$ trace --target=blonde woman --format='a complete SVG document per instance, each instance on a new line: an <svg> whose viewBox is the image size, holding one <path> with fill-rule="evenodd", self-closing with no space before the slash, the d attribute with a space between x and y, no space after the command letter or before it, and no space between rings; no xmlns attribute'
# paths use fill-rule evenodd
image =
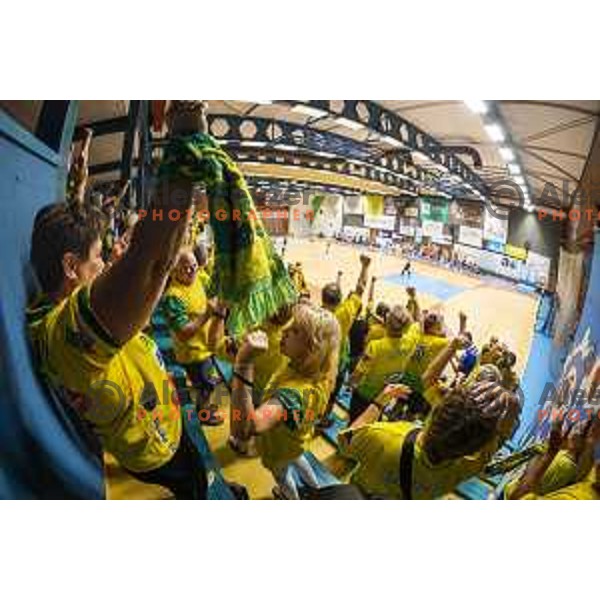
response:
<svg viewBox="0 0 600 600"><path fill-rule="evenodd" d="M339 325L334 315L309 303L300 303L294 307L291 323L284 330L280 344L281 353L288 358L287 365L272 376L266 387L263 403L254 411L252 396L256 358L268 349L267 335L260 330L247 335L238 352L235 363L232 389L231 432L239 440L248 440L252 435L257 435L257 448L264 466L272 472L283 495L289 498L299 498L290 474L294 468L300 470L302 478L310 485L317 487L316 479L309 464L302 456L314 434L315 424L324 414L329 396L334 385L337 372L340 332Z"/></svg>

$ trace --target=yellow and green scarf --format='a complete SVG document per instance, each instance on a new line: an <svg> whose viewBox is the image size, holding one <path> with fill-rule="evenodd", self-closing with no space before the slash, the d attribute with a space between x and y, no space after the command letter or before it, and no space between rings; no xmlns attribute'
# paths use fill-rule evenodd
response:
<svg viewBox="0 0 600 600"><path fill-rule="evenodd" d="M260 325L278 311L282 306L296 301L297 293L283 262L275 250L272 242L265 230L241 171L235 163L209 135L195 134L172 139L166 147L158 174L159 182L176 178L185 178L205 185L209 201L210 223L213 233L215 248L214 266L208 295L215 295L229 303L231 309L227 324L229 332L235 337L240 337L246 332Z"/></svg>

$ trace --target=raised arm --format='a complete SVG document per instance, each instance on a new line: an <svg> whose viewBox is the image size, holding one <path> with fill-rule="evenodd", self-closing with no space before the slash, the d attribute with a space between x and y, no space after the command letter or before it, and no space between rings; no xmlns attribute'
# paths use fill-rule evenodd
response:
<svg viewBox="0 0 600 600"><path fill-rule="evenodd" d="M521 498L529 493L535 492L538 488L546 472L561 448L568 435L568 430L565 430L563 421L556 421L553 425L550 435L546 452L532 460L521 477L517 485L509 495L509 499L516 500Z"/></svg>
<svg viewBox="0 0 600 600"><path fill-rule="evenodd" d="M463 337L460 336L455 338L442 350L438 354L431 362L425 371L422 377L423 385L425 389L435 384L442 374L447 365L459 349L465 346L465 341Z"/></svg>
<svg viewBox="0 0 600 600"><path fill-rule="evenodd" d="M275 398L264 402L255 412L253 404L252 392L254 383L254 362L257 356L266 351L268 347L267 335L260 330L247 335L239 350L235 360L234 366L231 397L230 430L233 437L242 441L248 440L253 434L259 434L272 428L280 421L283 410L283 406Z"/></svg>
<svg viewBox="0 0 600 600"><path fill-rule="evenodd" d="M355 428L373 423L379 419L384 408L393 401L407 400L411 393L411 388L402 384L388 384L381 392L357 418L350 424L350 428Z"/></svg>
<svg viewBox="0 0 600 600"><path fill-rule="evenodd" d="M89 154L93 133L92 129L86 129L84 138L81 149L79 154L72 164L69 178L73 180L70 186L72 189L72 196L71 200L77 204L83 205L88 179L88 172Z"/></svg>
<svg viewBox="0 0 600 600"><path fill-rule="evenodd" d="M371 279L368 296L368 307L372 307L374 302L375 286L377 278L374 276L372 276Z"/></svg>
<svg viewBox="0 0 600 600"><path fill-rule="evenodd" d="M166 217L170 210L178 210L182 214L188 214L192 201L192 182L181 178L158 186L146 217L135 228L128 252L109 270L94 282L91 289L91 307L99 322L117 343L123 344L146 325L162 293L166 280L175 260L186 230L187 219L171 220ZM172 115L171 130L173 135L202 131L202 125L205 121L203 105L196 105L195 109Z"/></svg>
<svg viewBox="0 0 600 600"><path fill-rule="evenodd" d="M360 274L356 284L355 293L362 298L367 285L368 279L368 272L371 261L370 257L364 254L360 256L361 268Z"/></svg>

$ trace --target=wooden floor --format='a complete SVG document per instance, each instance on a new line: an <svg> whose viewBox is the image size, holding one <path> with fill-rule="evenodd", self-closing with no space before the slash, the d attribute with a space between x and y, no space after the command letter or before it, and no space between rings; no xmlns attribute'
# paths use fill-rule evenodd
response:
<svg viewBox="0 0 600 600"><path fill-rule="evenodd" d="M517 370L520 375L525 368L531 344L537 301L535 297L518 291L503 283L459 273L423 262L413 261L413 270L420 275L443 280L463 289L445 302L434 296L420 293L421 307L429 309L435 308L442 311L450 328L458 328L458 312L463 311L469 316L468 327L478 344L484 343L492 335L496 335L513 349L518 357ZM354 287L360 270L359 257L363 250L349 245L333 243L327 255L325 242L319 240L311 241L289 239L285 259L289 262L301 261L315 301L319 301L319 292L322 285L335 280L338 270L343 271L342 287L345 294ZM227 446L228 424L205 429L206 434L227 478L241 483L247 487L252 498L270 498L274 483L270 473L263 468L258 459L243 459L234 454ZM375 298L391 303L407 303L404 286L388 281L383 281L385 277L399 274L405 261L402 257L376 252L368 252L372 259L371 274L378 278ZM114 499L166 498L170 495L162 488L139 483L122 471L111 457L107 457L107 497ZM320 459L331 466L338 461L333 448L321 437L313 441L311 450Z"/></svg>

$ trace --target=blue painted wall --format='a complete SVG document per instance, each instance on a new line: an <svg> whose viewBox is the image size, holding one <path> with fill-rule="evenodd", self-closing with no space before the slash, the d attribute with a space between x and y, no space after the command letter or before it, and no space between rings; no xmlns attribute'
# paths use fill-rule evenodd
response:
<svg viewBox="0 0 600 600"><path fill-rule="evenodd" d="M0 110L0 438L0 498L103 498L104 492L101 464L84 442L77 423L68 417L60 403L46 394L36 380L30 360L24 326L24 311L33 286L33 280L28 266L29 244L34 215L39 208L58 199L57 192L64 157L59 156L22 128L4 112Z"/></svg>

